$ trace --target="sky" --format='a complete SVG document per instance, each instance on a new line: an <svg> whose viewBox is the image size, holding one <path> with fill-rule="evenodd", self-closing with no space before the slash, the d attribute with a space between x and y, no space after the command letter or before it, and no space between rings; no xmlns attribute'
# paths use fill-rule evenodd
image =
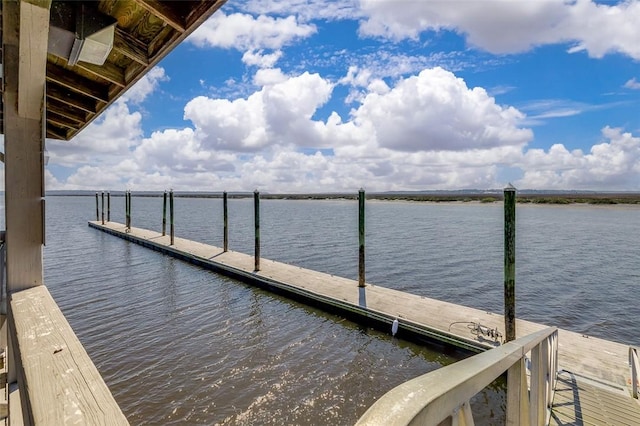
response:
<svg viewBox="0 0 640 426"><path fill-rule="evenodd" d="M510 182L519 189L640 191L640 0L596 2L589 0L475 0L425 1L410 0L229 0L226 4L96 120L70 142L46 140L50 160L46 170L47 189L225 191L261 191L277 193L376 191L416 191L503 188Z"/></svg>

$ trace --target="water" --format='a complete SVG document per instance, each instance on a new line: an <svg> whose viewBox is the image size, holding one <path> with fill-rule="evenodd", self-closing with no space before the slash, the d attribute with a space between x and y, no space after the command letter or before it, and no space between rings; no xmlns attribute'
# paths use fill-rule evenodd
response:
<svg viewBox="0 0 640 426"><path fill-rule="evenodd" d="M165 256L86 227L96 208L92 197L48 197L47 206L46 283L132 424L352 424L375 400L396 385L456 360L438 349L414 345ZM640 245L632 231L640 211L639 207L549 206L518 206L517 247L517 316L624 343L640 345L640 337L631 318L637 312ZM398 202L368 202L367 207L367 280L376 284L491 311L502 312L502 204L433 204ZM262 256L355 279L357 272L357 203L353 201L310 201L262 200L261 211ZM176 198L176 235L220 246L222 239L222 200ZM253 253L253 200L230 200L230 249ZM504 393L499 386L479 394L473 405L478 424L496 423L504 416ZM161 230L161 198L133 198L133 226ZM113 197L112 220L124 223L124 199Z"/></svg>

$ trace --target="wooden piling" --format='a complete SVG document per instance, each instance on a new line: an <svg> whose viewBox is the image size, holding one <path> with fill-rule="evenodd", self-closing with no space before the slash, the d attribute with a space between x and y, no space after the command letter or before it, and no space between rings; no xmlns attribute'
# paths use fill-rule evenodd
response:
<svg viewBox="0 0 640 426"><path fill-rule="evenodd" d="M129 205L128 190L126 190L124 195L125 197L125 226L128 230L129 226Z"/></svg>
<svg viewBox="0 0 640 426"><path fill-rule="evenodd" d="M505 323L505 334L506 341L510 341L515 340L516 336L515 305L515 260L516 242L515 238L516 232L516 214L515 210L516 198L516 189L510 183L504 190L504 301L505 307L504 311Z"/></svg>
<svg viewBox="0 0 640 426"><path fill-rule="evenodd" d="M110 222L110 204L111 204L110 200L111 200L110 196L110 192L107 192L107 222Z"/></svg>
<svg viewBox="0 0 640 426"><path fill-rule="evenodd" d="M132 194L130 190L128 192L128 228L131 229L132 215Z"/></svg>
<svg viewBox="0 0 640 426"><path fill-rule="evenodd" d="M365 191L361 188L358 195L359 207L359 257L358 280L358 287L365 287Z"/></svg>
<svg viewBox="0 0 640 426"><path fill-rule="evenodd" d="M101 196L101 217L102 223L104 226L105 222L105 195L104 191L102 191Z"/></svg>
<svg viewBox="0 0 640 426"><path fill-rule="evenodd" d="M223 220L224 224L223 239L223 251L226 252L228 251L228 200L227 191L223 192Z"/></svg>
<svg viewBox="0 0 640 426"><path fill-rule="evenodd" d="M95 193L96 209L96 221L98 221L100 220L99 213L99 196L97 192Z"/></svg>
<svg viewBox="0 0 640 426"><path fill-rule="evenodd" d="M257 188L254 192L254 215L255 237L254 267L255 272L260 270L260 231L259 200L260 200Z"/></svg>
<svg viewBox="0 0 640 426"><path fill-rule="evenodd" d="M163 207L162 226L162 236L166 236L166 220L167 200L167 193L168 192L164 191L163 198Z"/></svg>
<svg viewBox="0 0 640 426"><path fill-rule="evenodd" d="M173 190L170 191L169 199L170 221L170 245L174 245L174 197Z"/></svg>

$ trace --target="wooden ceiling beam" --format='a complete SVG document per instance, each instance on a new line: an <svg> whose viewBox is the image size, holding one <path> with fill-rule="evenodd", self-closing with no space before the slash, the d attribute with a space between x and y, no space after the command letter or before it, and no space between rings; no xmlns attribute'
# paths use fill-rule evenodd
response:
<svg viewBox="0 0 640 426"><path fill-rule="evenodd" d="M145 67L149 65L150 61L147 51L147 46L142 42L121 29L116 27L114 39L114 50Z"/></svg>
<svg viewBox="0 0 640 426"><path fill-rule="evenodd" d="M56 83L70 90L103 102L107 103L109 102L108 91L108 86L106 86L86 78L48 62L46 69L47 76L46 77L47 81Z"/></svg>
<svg viewBox="0 0 640 426"><path fill-rule="evenodd" d="M122 69L109 62L105 62L103 66L99 66L85 62L78 62L76 66L88 72L122 88L124 88L126 84L124 77L124 73Z"/></svg>
<svg viewBox="0 0 640 426"><path fill-rule="evenodd" d="M48 123L52 123L60 127L68 128L72 130L78 130L81 126L80 124L63 116L56 113L49 108L46 113L46 119Z"/></svg>
<svg viewBox="0 0 640 426"><path fill-rule="evenodd" d="M47 84L46 91L47 98L55 99L74 108L77 108L88 113L97 114L97 106L95 100L70 91L54 83L52 84Z"/></svg>
<svg viewBox="0 0 640 426"><path fill-rule="evenodd" d="M185 33L185 25L183 17L175 10L175 6L173 6L173 2L161 2L157 0L135 0L139 5L154 15L163 20L170 26L180 33ZM179 5L179 2L175 3Z"/></svg>
<svg viewBox="0 0 640 426"><path fill-rule="evenodd" d="M58 100L49 97L47 100L47 113L51 111L57 114L75 122L81 125L87 120L87 113L83 111L76 108L70 106Z"/></svg>
<svg viewBox="0 0 640 426"><path fill-rule="evenodd" d="M62 140L68 140L67 133L67 131L49 123L47 123L46 130L46 137L48 138Z"/></svg>

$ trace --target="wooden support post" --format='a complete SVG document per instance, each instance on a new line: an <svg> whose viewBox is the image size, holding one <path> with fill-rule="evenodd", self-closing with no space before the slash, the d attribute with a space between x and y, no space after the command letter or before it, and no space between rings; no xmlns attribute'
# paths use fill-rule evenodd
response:
<svg viewBox="0 0 640 426"><path fill-rule="evenodd" d="M228 251L228 200L227 191L223 192L223 220L224 224L223 237L223 251L226 252Z"/></svg>
<svg viewBox="0 0 640 426"><path fill-rule="evenodd" d="M128 214L129 220L129 226L128 224L129 229L131 229L132 215L132 193L130 189L128 192L128 206L129 210Z"/></svg>
<svg viewBox="0 0 640 426"><path fill-rule="evenodd" d="M163 198L163 207L162 226L162 236L166 236L166 220L167 200L167 193L168 192L164 191Z"/></svg>
<svg viewBox="0 0 640 426"><path fill-rule="evenodd" d="M107 192L107 222L110 222L110 209L111 201L110 192Z"/></svg>
<svg viewBox="0 0 640 426"><path fill-rule="evenodd" d="M358 280L358 287L365 287L365 191L361 188L359 191L358 199L359 203L359 257Z"/></svg>
<svg viewBox="0 0 640 426"><path fill-rule="evenodd" d="M170 217L170 245L174 245L174 197L173 190L171 190L170 193L169 201Z"/></svg>
<svg viewBox="0 0 640 426"><path fill-rule="evenodd" d="M6 234L6 291L9 301L12 294L43 285L43 252L45 221L44 137L45 133L45 88L50 2L31 2L2 0L2 89L4 148L4 207ZM16 325L9 305L7 318L8 342L8 383L22 382L19 351L16 340ZM30 420L25 416L25 425Z"/></svg>
<svg viewBox="0 0 640 426"><path fill-rule="evenodd" d="M509 368L507 374L507 395L506 418L506 425L511 426L519 426L525 424L529 421L529 395L527 381L525 361L523 357Z"/></svg>
<svg viewBox="0 0 640 426"><path fill-rule="evenodd" d="M128 190L126 190L124 195L125 201L125 228L128 229L128 224L129 220L128 216L129 212L128 207Z"/></svg>
<svg viewBox="0 0 640 426"><path fill-rule="evenodd" d="M106 224L105 223L105 196L104 191L102 191L101 196L101 215L102 225Z"/></svg>
<svg viewBox="0 0 640 426"><path fill-rule="evenodd" d="M100 220L99 211L99 195L96 191L95 195L96 207L96 221L98 221Z"/></svg>
<svg viewBox="0 0 640 426"><path fill-rule="evenodd" d="M260 214L259 216L260 210L259 206L260 196L257 188L254 192L254 216L255 236L254 267L255 272L260 270Z"/></svg>
<svg viewBox="0 0 640 426"><path fill-rule="evenodd" d="M504 190L504 302L505 308L504 310L506 342L511 341L516 339L515 302L515 263L516 241L515 237L516 233L516 214L515 210L516 198L516 189L510 183Z"/></svg>

